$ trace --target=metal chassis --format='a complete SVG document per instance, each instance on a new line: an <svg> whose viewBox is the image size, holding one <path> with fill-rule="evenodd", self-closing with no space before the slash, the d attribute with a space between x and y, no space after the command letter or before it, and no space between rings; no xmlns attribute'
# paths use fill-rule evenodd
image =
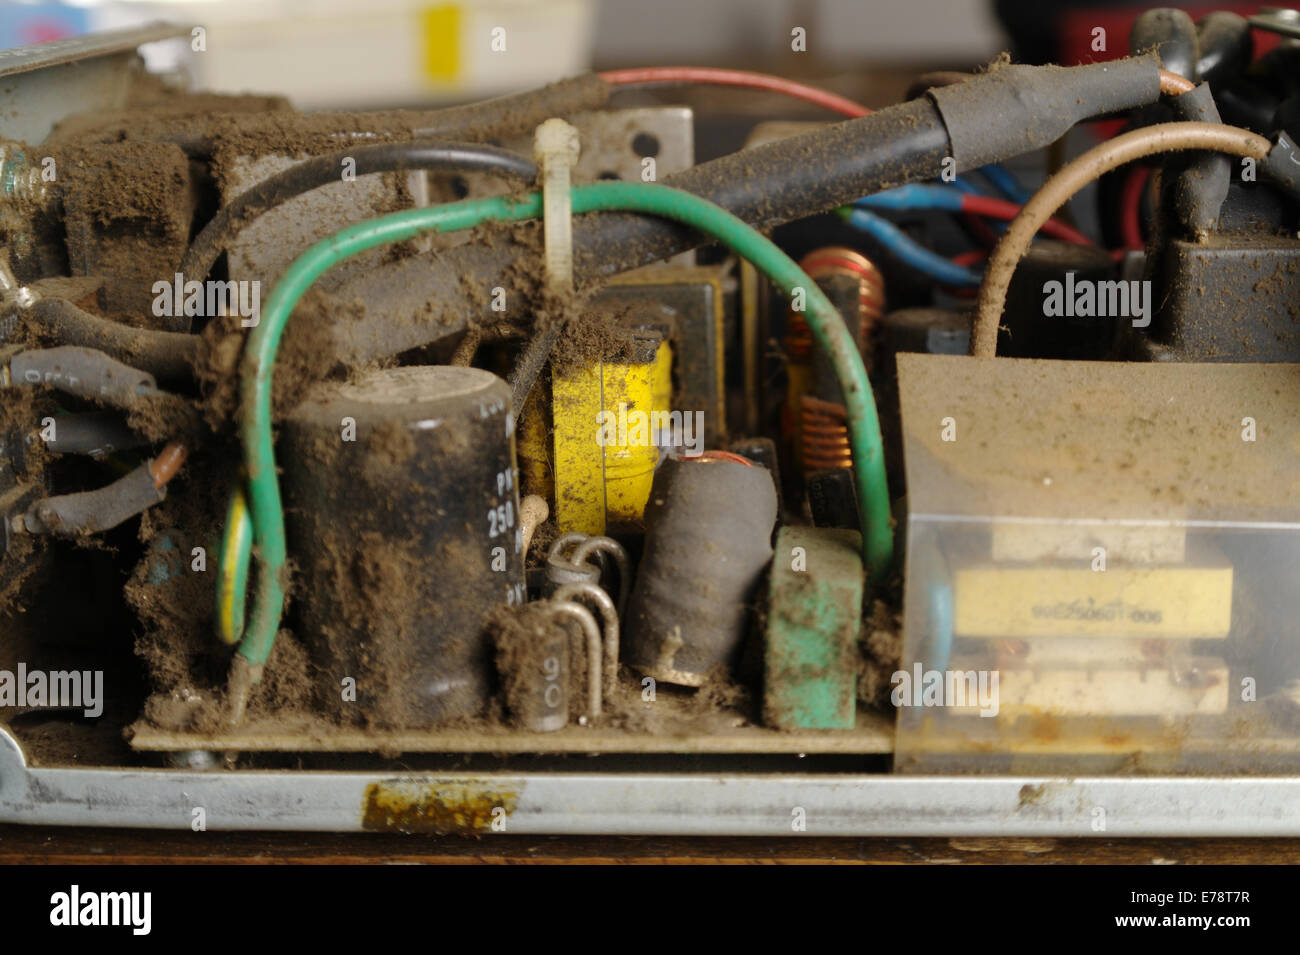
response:
<svg viewBox="0 0 1300 955"><path fill-rule="evenodd" d="M17 739L0 727L0 822L40 825L183 829L234 830L555 834L817 836L1263 837L1300 836L1300 777L933 777L868 774L477 773L416 773L280 771L183 771L127 768L75 769L29 767Z"/></svg>

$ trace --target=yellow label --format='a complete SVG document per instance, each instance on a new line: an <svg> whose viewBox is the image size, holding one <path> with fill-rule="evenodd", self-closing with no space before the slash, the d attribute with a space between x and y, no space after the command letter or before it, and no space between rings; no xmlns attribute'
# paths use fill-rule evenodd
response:
<svg viewBox="0 0 1300 955"><path fill-rule="evenodd" d="M427 76L438 81L453 81L459 78L461 67L460 43L461 37L462 9L459 4L441 4L425 8L421 14L424 43L423 67Z"/></svg>
<svg viewBox="0 0 1300 955"><path fill-rule="evenodd" d="M1088 568L1016 567L984 567L963 568L956 573L954 584L954 634L965 637L1128 636L1186 638L1221 638L1227 636L1231 624L1232 568L1163 567L1151 568L1115 568L1095 572Z"/></svg>

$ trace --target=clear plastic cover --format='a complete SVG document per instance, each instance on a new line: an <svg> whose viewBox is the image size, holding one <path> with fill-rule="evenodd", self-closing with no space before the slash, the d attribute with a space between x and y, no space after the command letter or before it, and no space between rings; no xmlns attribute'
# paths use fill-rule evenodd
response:
<svg viewBox="0 0 1300 955"><path fill-rule="evenodd" d="M1113 773L1293 771L1300 762L1300 432L1300 376L1292 365L1147 365L916 356L899 356L900 391L908 485L904 643L892 697L898 709L898 771Z"/></svg>

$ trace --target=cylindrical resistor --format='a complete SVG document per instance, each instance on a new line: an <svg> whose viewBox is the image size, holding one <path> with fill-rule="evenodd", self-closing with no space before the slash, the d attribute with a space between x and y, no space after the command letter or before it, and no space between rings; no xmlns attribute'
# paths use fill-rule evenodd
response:
<svg viewBox="0 0 1300 955"><path fill-rule="evenodd" d="M771 473L764 467L708 455L697 458L667 458L658 470L646 509L647 532L642 560L628 609L627 662L655 680L690 686L702 686L718 667L729 668L735 661L746 630L755 591L772 556L771 537L777 514L777 499Z"/></svg>
<svg viewBox="0 0 1300 955"><path fill-rule="evenodd" d="M471 367L433 366L369 371L351 382L319 384L291 414L283 427L282 454L290 551L299 557L299 622L327 675L320 697L328 712L391 727L418 728L481 713L492 691L491 645L484 620L495 607L524 603L519 506L509 385L491 373Z"/></svg>

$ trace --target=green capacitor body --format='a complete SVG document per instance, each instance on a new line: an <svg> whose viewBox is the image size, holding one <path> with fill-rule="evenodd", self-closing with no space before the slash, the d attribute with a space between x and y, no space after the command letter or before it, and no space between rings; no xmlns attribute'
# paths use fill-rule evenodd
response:
<svg viewBox="0 0 1300 955"><path fill-rule="evenodd" d="M771 574L764 651L764 723L779 729L852 729L855 723L856 701L857 641L863 604L865 583L859 532L830 528L784 526L778 531Z"/></svg>

